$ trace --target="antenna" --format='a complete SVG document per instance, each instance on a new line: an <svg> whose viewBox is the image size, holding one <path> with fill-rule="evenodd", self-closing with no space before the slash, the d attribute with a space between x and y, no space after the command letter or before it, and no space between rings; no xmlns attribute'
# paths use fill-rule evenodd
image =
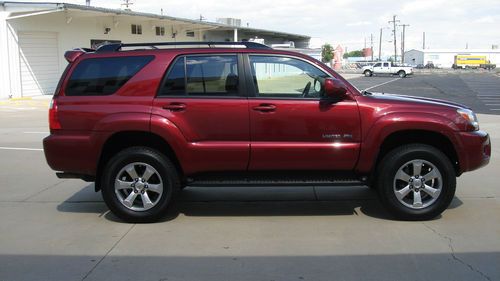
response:
<svg viewBox="0 0 500 281"><path fill-rule="evenodd" d="M131 11L130 6L134 4L131 0L123 0L123 4L122 2L121 6L125 6L125 9L124 10L130 11L130 9Z"/></svg>

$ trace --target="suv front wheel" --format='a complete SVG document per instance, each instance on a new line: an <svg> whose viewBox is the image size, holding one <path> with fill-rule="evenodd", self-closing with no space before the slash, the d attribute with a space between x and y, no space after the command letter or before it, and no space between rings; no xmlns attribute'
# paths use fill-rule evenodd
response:
<svg viewBox="0 0 500 281"><path fill-rule="evenodd" d="M439 150L432 146L421 144L413 144L399 147L388 153L381 161L377 171L378 175L378 180L377 185L380 198L383 203L387 208L396 218L406 220L426 220L434 218L443 212L449 205L454 197L456 184L456 177L454 169L448 157Z"/></svg>
<svg viewBox="0 0 500 281"><path fill-rule="evenodd" d="M156 221L165 215L174 191L178 189L180 185L176 168L167 157L155 150L145 147L133 147L124 150L116 154L108 163L103 174L102 191L103 199L111 211L120 218L128 222L151 222Z"/></svg>

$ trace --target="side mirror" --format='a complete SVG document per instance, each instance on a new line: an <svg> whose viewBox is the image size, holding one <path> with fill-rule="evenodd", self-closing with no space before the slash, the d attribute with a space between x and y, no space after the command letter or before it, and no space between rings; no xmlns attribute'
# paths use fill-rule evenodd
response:
<svg viewBox="0 0 500 281"><path fill-rule="evenodd" d="M346 85L340 80L333 78L326 78L324 82L324 90L325 96L326 98L337 99L343 98L346 95L347 89Z"/></svg>

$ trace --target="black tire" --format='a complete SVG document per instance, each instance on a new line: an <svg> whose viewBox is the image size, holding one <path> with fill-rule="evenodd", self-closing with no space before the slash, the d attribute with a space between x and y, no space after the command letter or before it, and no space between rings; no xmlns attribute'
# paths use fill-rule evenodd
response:
<svg viewBox="0 0 500 281"><path fill-rule="evenodd" d="M372 71L368 70L365 70L364 72L364 76L367 77L371 77L373 75Z"/></svg>
<svg viewBox="0 0 500 281"><path fill-rule="evenodd" d="M456 187L456 176L454 168L447 156L442 152L434 147L423 144L411 144L396 148L388 153L380 162L377 171L378 176L377 183L377 189L380 199L383 204L397 219L406 220L427 220L435 218L443 212L450 204L454 196ZM437 168L441 176L441 187L439 195L435 199L427 193L423 192L421 187L419 194L431 197L422 197L422 201L425 198L435 200L433 203L427 206L423 205L419 210L405 205L396 196L396 174L407 162L423 160ZM414 195L409 193L416 191L414 189L408 193L414 199ZM427 168L432 170L434 168Z"/></svg>
<svg viewBox="0 0 500 281"><path fill-rule="evenodd" d="M174 193L179 190L180 184L179 176L177 170L173 164L166 156L155 150L147 147L132 147L123 150L110 159L105 168L102 179L102 195L105 202L109 209L118 217L126 222L135 223L144 223L157 221L163 217L166 213ZM140 211L132 210L121 203L115 190L115 181L119 173L123 168L133 163L144 163L153 167L156 171L155 177L161 180L162 184L162 194L157 196L155 205L149 209Z"/></svg>
<svg viewBox="0 0 500 281"><path fill-rule="evenodd" d="M406 72L402 70L401 69L398 73L398 75L401 79L402 78L406 77Z"/></svg>

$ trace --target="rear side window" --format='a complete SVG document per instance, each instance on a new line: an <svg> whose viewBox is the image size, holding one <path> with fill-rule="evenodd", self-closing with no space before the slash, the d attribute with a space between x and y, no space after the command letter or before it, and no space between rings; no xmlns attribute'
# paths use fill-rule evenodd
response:
<svg viewBox="0 0 500 281"><path fill-rule="evenodd" d="M190 56L178 58L169 71L162 87L158 96L177 96L181 95L198 96L239 96L239 90L238 60L236 55L212 55L208 56Z"/></svg>
<svg viewBox="0 0 500 281"><path fill-rule="evenodd" d="M114 93L118 90L130 79L146 65L153 60L154 56L132 56L128 57L98 58L84 60L78 64L72 73L67 85L65 93L68 96L93 96L110 95Z"/></svg>

